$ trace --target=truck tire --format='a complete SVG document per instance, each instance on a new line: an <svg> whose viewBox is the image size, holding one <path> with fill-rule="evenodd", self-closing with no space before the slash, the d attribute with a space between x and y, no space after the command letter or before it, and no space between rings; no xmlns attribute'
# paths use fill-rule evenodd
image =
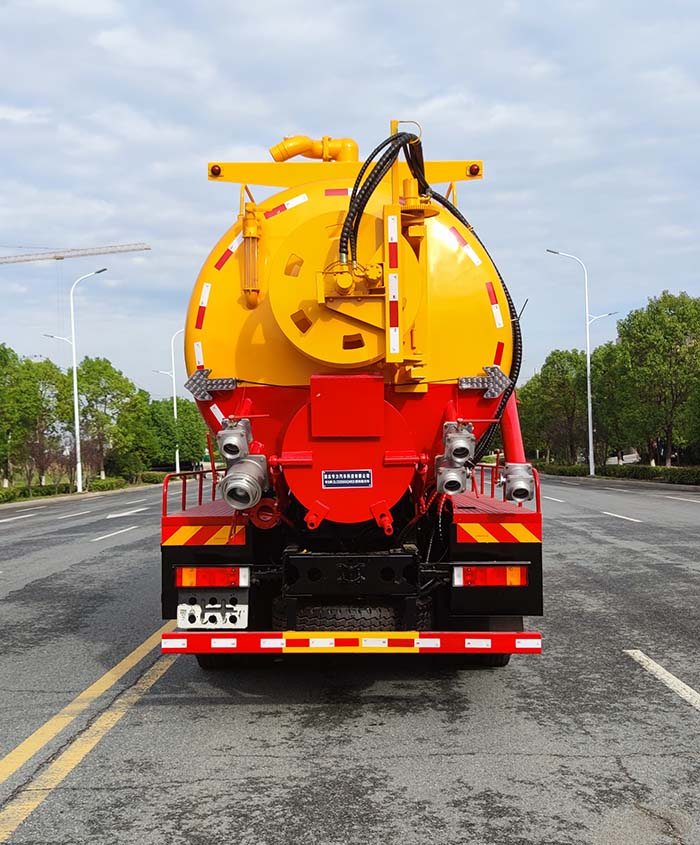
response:
<svg viewBox="0 0 700 845"><path fill-rule="evenodd" d="M197 654L195 656L200 668L205 671L218 671L230 668L234 663L228 655L206 654Z"/></svg>
<svg viewBox="0 0 700 845"><path fill-rule="evenodd" d="M296 630L303 631L392 631L401 630L401 612L397 607L382 605L315 605L311 604L298 607ZM432 617L432 604L430 598L417 603L417 630L430 630ZM286 626L286 611L283 601L277 601L273 609L273 627L277 630L284 630Z"/></svg>
<svg viewBox="0 0 700 845"><path fill-rule="evenodd" d="M204 671L221 671L233 669L248 668L263 664L269 656L265 655L249 654L212 654L208 653L195 655L199 666Z"/></svg>
<svg viewBox="0 0 700 845"><path fill-rule="evenodd" d="M474 629L489 631L521 631L524 626L522 617L497 617L485 617L473 621ZM458 658L461 665L476 667L495 668L501 668L506 666L510 663L511 653L506 654L480 654L464 655ZM457 623L457 628L461 627L464 623Z"/></svg>
<svg viewBox="0 0 700 845"><path fill-rule="evenodd" d="M506 654L478 654L467 657L468 663L474 666L478 666L492 668L498 668L507 666L510 661L511 655L510 653Z"/></svg>

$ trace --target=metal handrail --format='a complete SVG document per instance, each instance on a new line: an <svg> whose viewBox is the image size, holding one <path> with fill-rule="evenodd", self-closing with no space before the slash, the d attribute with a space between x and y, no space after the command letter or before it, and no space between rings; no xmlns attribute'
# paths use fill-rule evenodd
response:
<svg viewBox="0 0 700 845"><path fill-rule="evenodd" d="M476 465L472 474L472 483L471 492L478 497L485 496L488 498L495 499L499 472L503 467L498 461L494 464L489 464L481 463ZM533 474L535 482L535 496L536 512L541 514L541 498L539 472L533 468ZM486 486L487 470L490 474L490 494L486 490ZM502 486L502 500L505 501L505 486ZM518 502L518 507L522 508L524 504L523 502Z"/></svg>
<svg viewBox="0 0 700 845"><path fill-rule="evenodd" d="M207 476L211 476L211 502L216 499L217 475L216 468L208 470L188 471L177 473L173 473L166 475L163 483L162 504L162 517L168 517L168 495L170 482L180 480L182 484L181 497L181 511L187 510L187 485L188 479L195 481L197 488L197 506L201 506L205 499L205 481Z"/></svg>

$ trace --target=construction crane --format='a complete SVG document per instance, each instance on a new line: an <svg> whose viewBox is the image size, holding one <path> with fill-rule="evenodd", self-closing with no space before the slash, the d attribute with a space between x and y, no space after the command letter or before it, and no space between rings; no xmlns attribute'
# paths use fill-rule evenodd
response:
<svg viewBox="0 0 700 845"><path fill-rule="evenodd" d="M144 243L135 243L133 244L126 244L74 249L57 250L44 252L29 253L21 255L7 256L0 256L0 264L8 264L49 260L58 260L115 253L120 253L140 251L150 251L151 247Z"/></svg>

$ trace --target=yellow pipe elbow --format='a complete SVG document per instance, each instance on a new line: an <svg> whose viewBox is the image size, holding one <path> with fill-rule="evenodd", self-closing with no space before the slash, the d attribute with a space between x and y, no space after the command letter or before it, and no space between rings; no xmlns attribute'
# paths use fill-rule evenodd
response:
<svg viewBox="0 0 700 845"><path fill-rule="evenodd" d="M314 140L306 136L299 135L286 138L269 149L275 162L283 162L298 155L315 159L321 159L325 161L358 161L358 144L351 138L334 139L326 136L320 140Z"/></svg>

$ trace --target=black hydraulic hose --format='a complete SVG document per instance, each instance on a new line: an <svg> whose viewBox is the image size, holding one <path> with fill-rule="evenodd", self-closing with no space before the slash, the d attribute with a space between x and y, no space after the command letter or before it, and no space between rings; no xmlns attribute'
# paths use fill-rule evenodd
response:
<svg viewBox="0 0 700 845"><path fill-rule="evenodd" d="M356 260L356 244L361 218L367 203L403 149L410 172L418 184L420 194L438 202L475 236L495 268L508 305L513 341L513 355L509 376L511 383L502 396L494 416L499 420L515 388L522 361L522 338L519 320L513 301L502 277L486 249L471 225L452 202L432 189L426 179L422 146L419 138L411 133L398 133L384 140L370 155L361 168L352 191L347 215L344 222L339 244L340 257L347 256L349 243L352 259ZM498 423L492 423L479 439L474 459L476 464L486 452L495 433ZM360 188L361 181L371 162L386 146L390 147L375 164Z"/></svg>
<svg viewBox="0 0 700 845"><path fill-rule="evenodd" d="M347 228L349 229L349 238L352 248L352 259L356 260L356 240L362 215L371 196L388 173L395 161L402 146L401 142L394 141L387 151L380 157L362 185L357 194L344 224L343 231ZM339 248L341 253L343 252L342 243L342 232Z"/></svg>
<svg viewBox="0 0 700 845"><path fill-rule="evenodd" d="M348 253L348 245L352 237L355 221L359 230L359 220L370 197L386 174L402 147L416 136L409 133L398 133L384 140L370 155L361 168L352 191L348 211L343 226L339 242L339 253L342 260ZM361 188L360 183L374 157L387 146L391 146L374 166Z"/></svg>
<svg viewBox="0 0 700 845"><path fill-rule="evenodd" d="M417 180L423 193L434 199L454 216L473 234L486 253L496 270L508 304L513 340L513 357L509 375L511 383L503 395L498 405L495 417L500 420L506 404L513 392L520 372L522 360L522 337L518 314L515 308L512 298L498 269L493 262L489 253L472 227L456 206L445 197L431 189L425 177L422 155L422 149L417 144L406 148L406 158L412 174ZM479 440L473 461L477 464L486 453L495 433L498 423L492 423L486 430Z"/></svg>
<svg viewBox="0 0 700 845"><path fill-rule="evenodd" d="M356 245L361 219L370 197L379 186L381 182L389 172L399 154L401 148L397 145L392 147L380 158L360 190L357 197L357 209L351 227L350 239L352 258L356 260Z"/></svg>

